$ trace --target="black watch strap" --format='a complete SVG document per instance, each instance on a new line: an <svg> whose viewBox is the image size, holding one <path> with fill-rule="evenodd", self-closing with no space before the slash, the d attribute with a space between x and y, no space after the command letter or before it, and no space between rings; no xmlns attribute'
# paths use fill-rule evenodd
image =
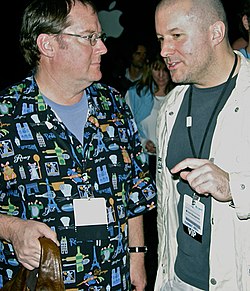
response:
<svg viewBox="0 0 250 291"><path fill-rule="evenodd" d="M139 246L135 247L128 247L129 254L130 253L146 253L148 249L147 250L147 246Z"/></svg>

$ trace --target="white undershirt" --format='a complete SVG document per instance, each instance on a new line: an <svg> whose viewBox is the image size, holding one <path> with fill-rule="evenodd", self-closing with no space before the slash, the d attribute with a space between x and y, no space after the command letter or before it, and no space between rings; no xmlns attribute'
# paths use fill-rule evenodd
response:
<svg viewBox="0 0 250 291"><path fill-rule="evenodd" d="M158 113L161 106L166 96L154 96L154 102L153 107L149 116L148 116L143 120L141 121L141 125L143 129L144 135L145 133L146 138L145 142L149 140L151 140L155 145L156 143L156 125Z"/></svg>

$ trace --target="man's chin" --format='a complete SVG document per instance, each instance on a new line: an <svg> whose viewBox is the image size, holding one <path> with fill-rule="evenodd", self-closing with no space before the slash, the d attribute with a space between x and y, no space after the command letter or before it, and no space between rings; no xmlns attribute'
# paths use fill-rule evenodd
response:
<svg viewBox="0 0 250 291"><path fill-rule="evenodd" d="M102 74L103 73L99 72L94 75L96 76L93 76L92 80L94 81L92 82L97 82L101 80L102 76Z"/></svg>

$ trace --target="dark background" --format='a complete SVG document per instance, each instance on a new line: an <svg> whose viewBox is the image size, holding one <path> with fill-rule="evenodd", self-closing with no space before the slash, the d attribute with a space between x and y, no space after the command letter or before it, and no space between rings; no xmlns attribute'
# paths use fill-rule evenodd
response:
<svg viewBox="0 0 250 291"><path fill-rule="evenodd" d="M107 66L110 58L120 56L122 59L126 54L127 50L130 43L136 40L142 40L152 49L156 44L156 40L154 24L154 13L158 0L152 0L148 1L142 0L117 0L115 8L121 10L123 13L120 18L120 22L125 28L122 34L119 38L108 38L107 42L108 54L104 56L103 61L104 66ZM29 69L24 60L20 52L18 39L22 13L29 0L20 0L14 2L10 1L4 4L5 8L2 11L2 16L0 19L1 51L1 65L0 88L1 89L25 77ZM239 34L237 29L236 12L237 4L229 3L225 0L223 2L227 13L229 24L229 34L231 42L237 38ZM93 1L99 10L105 9L108 10L109 4L115 1L111 0L95 0Z"/></svg>

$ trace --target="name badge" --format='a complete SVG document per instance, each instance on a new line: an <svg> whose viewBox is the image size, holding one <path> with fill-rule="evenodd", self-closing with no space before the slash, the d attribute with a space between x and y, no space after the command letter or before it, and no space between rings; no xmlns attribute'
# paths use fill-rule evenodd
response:
<svg viewBox="0 0 250 291"><path fill-rule="evenodd" d="M184 226L188 229L188 234L194 238L195 238L198 233L198 237L201 237L203 233L204 220L205 206L204 204L197 200L194 202L192 198L188 195L185 194L184 197L183 207L182 222Z"/></svg>
<svg viewBox="0 0 250 291"><path fill-rule="evenodd" d="M77 238L81 240L85 240L106 239L108 238L108 222L107 217L106 202L104 198L92 198L88 199L74 199L73 202L74 213L75 223L75 229L77 234Z"/></svg>

